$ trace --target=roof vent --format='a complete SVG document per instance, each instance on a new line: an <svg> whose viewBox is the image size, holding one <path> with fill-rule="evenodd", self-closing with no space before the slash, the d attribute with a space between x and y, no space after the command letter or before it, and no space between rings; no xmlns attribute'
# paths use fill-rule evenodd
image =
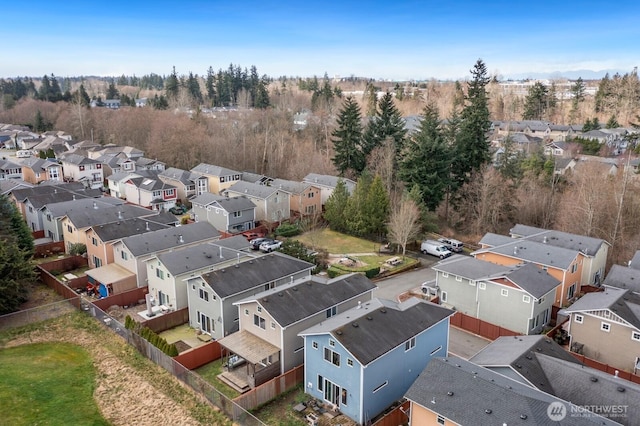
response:
<svg viewBox="0 0 640 426"><path fill-rule="evenodd" d="M525 420L527 419L527 415L525 414L521 414L520 417L520 419Z"/></svg>
<svg viewBox="0 0 640 426"><path fill-rule="evenodd" d="M213 256L209 253L206 253L205 256L206 258L211 259L212 257Z"/></svg>
<svg viewBox="0 0 640 426"><path fill-rule="evenodd" d="M353 322L355 323L352 323L352 326L355 328L359 327L358 323L357 322Z"/></svg>
<svg viewBox="0 0 640 426"><path fill-rule="evenodd" d="M146 231L150 231L150 229L149 222L145 222L145 229Z"/></svg>
<svg viewBox="0 0 640 426"><path fill-rule="evenodd" d="M178 243L184 243L183 235L179 234L181 235L178 235Z"/></svg>
<svg viewBox="0 0 640 426"><path fill-rule="evenodd" d="M266 297L261 300L264 302L268 302L268 297L267 299Z"/></svg>
<svg viewBox="0 0 640 426"><path fill-rule="evenodd" d="M341 335L344 333L340 330L337 330L336 333L337 335Z"/></svg>
<svg viewBox="0 0 640 426"><path fill-rule="evenodd" d="M453 396L454 394L454 392L450 391L448 391L447 394L449 396Z"/></svg>
<svg viewBox="0 0 640 426"><path fill-rule="evenodd" d="M486 409L485 412L487 414L491 414L492 412L492 410L490 409Z"/></svg>
<svg viewBox="0 0 640 426"><path fill-rule="evenodd" d="M381 308L383 309L380 309L381 314L382 313L386 313L387 312L385 308Z"/></svg>
<svg viewBox="0 0 640 426"><path fill-rule="evenodd" d="M595 382L594 383L598 381L598 378L596 377L592 377L590 378L591 382Z"/></svg>
<svg viewBox="0 0 640 426"><path fill-rule="evenodd" d="M118 219L123 219L123 216L122 211L118 211Z"/></svg>
<svg viewBox="0 0 640 426"><path fill-rule="evenodd" d="M94 200L93 205L93 209L96 209L97 211L98 207L98 206L96 202Z"/></svg>
<svg viewBox="0 0 640 426"><path fill-rule="evenodd" d="M527 358L525 359L532 360L532 357L529 355L524 356Z"/></svg>
<svg viewBox="0 0 640 426"><path fill-rule="evenodd" d="M522 365L520 364L515 364L515 367L519 369L523 368L522 367Z"/></svg>
<svg viewBox="0 0 640 426"><path fill-rule="evenodd" d="M543 243L547 244L546 243L548 242L547 237L548 236L544 236L543 239Z"/></svg>
<svg viewBox="0 0 640 426"><path fill-rule="evenodd" d="M366 318L367 320L371 320L374 319L370 316L367 316Z"/></svg>
<svg viewBox="0 0 640 426"><path fill-rule="evenodd" d="M279 297L283 297L283 293L281 292L279 292L278 295Z"/></svg>
<svg viewBox="0 0 640 426"><path fill-rule="evenodd" d="M297 287L293 287L292 290L293 291L298 291L298 288Z"/></svg>

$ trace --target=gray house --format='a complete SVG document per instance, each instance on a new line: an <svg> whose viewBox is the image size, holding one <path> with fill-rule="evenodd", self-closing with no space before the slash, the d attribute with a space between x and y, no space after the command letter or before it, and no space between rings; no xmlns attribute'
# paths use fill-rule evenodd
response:
<svg viewBox="0 0 640 426"><path fill-rule="evenodd" d="M40 214L43 219L43 228L45 236L55 241L63 241L63 233L61 219L66 216L69 212L76 210L80 210L84 211L88 208L93 208L94 203L99 206L107 207L112 206L123 205L125 201L110 197L103 197L99 198L78 198L68 201L54 202L44 205L40 210Z"/></svg>
<svg viewBox="0 0 640 426"><path fill-rule="evenodd" d="M161 172L157 177L164 182L172 185L176 187L178 200L183 203L188 203L193 197L208 193L208 178L203 175L189 171L171 167Z"/></svg>
<svg viewBox="0 0 640 426"><path fill-rule="evenodd" d="M205 193L192 199L192 211L195 216L196 221L206 221L210 223L219 230L234 233L246 231L255 227L255 215L256 205L244 196L233 197L231 198L210 193Z"/></svg>
<svg viewBox="0 0 640 426"><path fill-rule="evenodd" d="M187 279L187 293L189 309L189 322L191 326L211 335L215 339L219 339L239 330L239 323L238 307L234 303L257 293L294 281L309 280L314 265L278 252L274 252L260 257L250 256L244 256L232 266L195 276Z"/></svg>
<svg viewBox="0 0 640 426"><path fill-rule="evenodd" d="M236 302L239 312L239 331L231 334L219 340L223 348L242 357L247 361L243 369L246 374L246 381L238 378L239 374L222 376L222 380L227 379L237 388L242 390L259 385L303 363L304 359L304 340L298 334L304 330L342 312L371 300L375 284L362 274L350 274L327 281L315 275L305 281L282 285Z"/></svg>
<svg viewBox="0 0 640 426"><path fill-rule="evenodd" d="M326 203L327 199L330 197L338 183L341 179L345 184L347 189L350 194L355 190L356 182L346 178L341 178L336 176L316 174L317 173L311 173L303 178L303 182L311 184L321 189L321 203L323 207Z"/></svg>
<svg viewBox="0 0 640 426"><path fill-rule="evenodd" d="M141 235L130 236L119 241L113 242L114 262L137 275L137 287L147 286L147 269L146 260L160 253L179 249L204 242L215 241L220 238L220 234L211 224L204 222L200 222L146 233Z"/></svg>
<svg viewBox="0 0 640 426"><path fill-rule="evenodd" d="M505 266L483 261L474 258L459 256L449 261L441 262L431 268L436 271L436 287L440 296L440 301L443 305L453 307L458 311L468 315L522 334L537 334L550 322L555 290L561 283L545 271L532 264Z"/></svg>
<svg viewBox="0 0 640 426"><path fill-rule="evenodd" d="M278 188L241 181L238 181L222 192L228 197L237 197L244 196L256 206L255 217L256 221L279 222L290 218L290 194Z"/></svg>

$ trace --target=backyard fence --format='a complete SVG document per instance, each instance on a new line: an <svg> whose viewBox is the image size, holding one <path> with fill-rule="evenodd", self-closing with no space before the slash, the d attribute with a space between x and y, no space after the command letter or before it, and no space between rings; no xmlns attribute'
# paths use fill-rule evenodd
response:
<svg viewBox="0 0 640 426"><path fill-rule="evenodd" d="M504 336L517 336L521 334L470 316L462 313L463 312L457 312L450 318L450 324L454 326L491 340L495 340L499 337Z"/></svg>
<svg viewBox="0 0 640 426"><path fill-rule="evenodd" d="M249 410L257 407L275 398L279 395L295 387L304 381L304 366L300 365L279 376L274 378L251 390L235 398L233 401L244 408Z"/></svg>
<svg viewBox="0 0 640 426"><path fill-rule="evenodd" d="M0 331L28 325L34 323L56 318L62 315L74 312L80 307L80 299L76 294L76 297L26 310L20 311L5 315L0 316Z"/></svg>

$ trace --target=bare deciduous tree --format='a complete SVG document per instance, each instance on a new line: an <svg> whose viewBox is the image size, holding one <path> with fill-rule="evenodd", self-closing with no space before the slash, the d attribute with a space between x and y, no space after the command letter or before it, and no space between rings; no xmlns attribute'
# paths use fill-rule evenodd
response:
<svg viewBox="0 0 640 426"><path fill-rule="evenodd" d="M402 247L402 255L405 256L407 244L418 236L421 229L419 221L421 216L419 208L413 200L405 196L392 212L388 226L388 235L390 242L398 244Z"/></svg>

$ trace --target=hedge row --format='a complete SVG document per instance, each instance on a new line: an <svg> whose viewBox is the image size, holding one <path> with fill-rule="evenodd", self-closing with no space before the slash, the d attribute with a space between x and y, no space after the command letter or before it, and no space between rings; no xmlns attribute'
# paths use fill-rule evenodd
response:
<svg viewBox="0 0 640 426"><path fill-rule="evenodd" d="M365 276L370 279L376 277L380 272L380 267L376 266L368 266L357 268L347 268L340 265L333 264L327 271L327 273L330 278L334 278L338 276L354 272L364 273Z"/></svg>
<svg viewBox="0 0 640 426"><path fill-rule="evenodd" d="M175 344L168 344L165 338L160 337L157 333L147 327L142 325L134 320L128 315L125 317L125 328L129 329L138 334L153 345L160 349L164 353L169 356L174 357L178 355L179 353Z"/></svg>

